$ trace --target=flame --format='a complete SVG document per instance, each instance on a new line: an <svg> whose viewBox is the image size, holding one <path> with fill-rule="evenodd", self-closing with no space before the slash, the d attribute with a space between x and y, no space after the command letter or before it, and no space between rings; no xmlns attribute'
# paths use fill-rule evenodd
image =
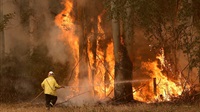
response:
<svg viewBox="0 0 200 112"><path fill-rule="evenodd" d="M88 68L89 74L88 72L89 79L87 80L90 85L86 86L93 86L94 97L99 99L103 99L109 97L113 98L114 94L113 92L114 86L114 69L113 42L109 43L104 49L100 48L100 41L104 41L106 38L104 34L104 31L101 26L101 19L102 13L98 17L98 27L97 44L96 53L97 55L94 59L91 49L91 43L90 39L94 38L94 34L96 33L94 29L91 30L91 33L88 38L88 52L89 62L87 63L89 67ZM171 100L171 97L178 97L183 91L181 84L181 78L179 78L175 81L173 81L169 78L167 76L163 71L165 64L164 49L161 49L161 54L156 57L159 61L147 62L142 62L142 68L146 70L145 74L151 77L149 81L144 82L143 86L138 90L133 87L133 93L134 99L139 101L146 102L168 101ZM56 16L55 21L56 25L61 29L62 33L58 38L63 41L68 45L69 45L74 59L71 63L75 70L76 71L72 74L74 79L70 84L70 86L79 87L79 81L78 76L79 70L78 66L76 66L79 62L79 39L75 32L77 25L74 24L74 18L70 14L72 11L73 5L72 0L66 0L64 4L65 4L65 9L61 13ZM73 94L80 92L79 88L76 88ZM91 67L96 62L96 66Z"/></svg>
<svg viewBox="0 0 200 112"><path fill-rule="evenodd" d="M89 74L87 75L89 76L88 83L90 83L91 84L86 86L93 86L94 92L95 90L95 95L98 99L102 99L106 97L112 97L111 94L114 87L114 67L113 44L111 43L108 45L105 52L100 48L99 41L106 38L105 37L104 32L101 26L101 18L102 14L101 13L98 17L98 28L97 45L97 50L96 48L97 56L95 61L94 60L93 55L90 49L89 49L88 48L88 53L89 61L88 66L92 66L91 65L96 61L96 66L98 67L94 68L88 67ZM72 11L73 5L72 0L65 0L65 8L61 13L56 16L55 20L55 24L62 30L62 34L58 37L61 40L65 42L69 45L73 55L74 61L73 61L71 66L77 67L75 69L75 73L72 74L74 79L72 83L70 83L70 87L74 87L75 89L74 93L71 94L76 94L81 91L79 87L79 82L80 84L78 77L79 70L78 66L76 66L79 62L79 39L77 35L76 36L75 31L77 27L74 23L74 19L73 18L70 14ZM94 82L92 78L92 72L95 68L94 80ZM88 44L89 48L91 47L91 43L89 39L88 40ZM107 73L108 75L108 79L106 79L105 74ZM95 33L93 29L90 36ZM108 80L109 80L107 84L105 80ZM105 64L108 63L107 65Z"/></svg>
<svg viewBox="0 0 200 112"><path fill-rule="evenodd" d="M108 46L108 48L106 50L106 54L107 56L105 60L102 53L101 55L102 52L98 50L99 59L97 59L97 64L98 68L97 68L95 76L96 76L94 80L95 80L94 86L95 90L98 94L99 99L103 99L107 97L113 97L113 93L112 95L109 94L113 91L114 85L114 77L113 79L114 71L114 58L112 54L113 50L112 51L113 47L113 45L111 42ZM105 75L108 75L108 79L106 79ZM108 63L108 65L105 64ZM107 80L109 81L106 81Z"/></svg>
<svg viewBox="0 0 200 112"><path fill-rule="evenodd" d="M56 24L60 29L65 30L71 30L69 29L73 28L74 24L73 23L73 19L70 15L70 14L72 11L72 9L73 5L71 0L66 0L64 6L65 4L65 9L59 14L56 16L55 21Z"/></svg>
<svg viewBox="0 0 200 112"><path fill-rule="evenodd" d="M59 14L55 17L55 24L62 30L62 34L59 35L58 38L63 41L67 43L69 45L73 56L71 56L75 59L70 59L74 61L72 62L71 62L75 68L72 69L76 69L74 71L74 80L76 80L71 83L74 83L72 84L77 86L79 85L77 79L78 81L78 69L80 69L76 65L79 61L79 41L77 35L75 33L76 25L74 24L74 20L72 16L70 16L70 14L72 10L73 5L71 0L66 0L64 4L65 5L65 9Z"/></svg>
<svg viewBox="0 0 200 112"><path fill-rule="evenodd" d="M138 91L137 91L133 94L135 99L144 102L155 102L170 101L172 97L177 97L182 94L183 90L183 88L180 84L181 80L180 78L175 81L173 81L169 78L163 73L163 69L161 68L165 67L165 64L164 51L165 50L161 49L161 54L156 57L158 59L158 61L149 62L143 62L142 65L143 69L145 69L147 70L146 74L150 76L150 78L151 78L149 82L145 82L146 86L142 88ZM160 67L159 69L158 62L159 61L160 63ZM177 83L178 82L180 83Z"/></svg>
<svg viewBox="0 0 200 112"><path fill-rule="evenodd" d="M94 82L93 84L95 93L95 97L96 97L99 99L103 99L107 97L113 97L113 94L111 94L114 87L114 62L113 49L113 45L112 43L108 44L107 48L103 50L100 47L100 43L98 42L105 40L105 37L104 32L101 26L101 18L102 14L101 13L98 17L98 30L97 43L96 54L97 54L96 58L93 57L93 55L91 51L89 53L90 65L93 65L95 61L96 63L96 68L92 68L95 69ZM92 29L92 33L96 33L93 31ZM108 76L108 79L105 78L107 78L106 75ZM90 80L91 82L93 81L91 80ZM89 46L91 47L90 44ZM93 36L92 38L94 38Z"/></svg>

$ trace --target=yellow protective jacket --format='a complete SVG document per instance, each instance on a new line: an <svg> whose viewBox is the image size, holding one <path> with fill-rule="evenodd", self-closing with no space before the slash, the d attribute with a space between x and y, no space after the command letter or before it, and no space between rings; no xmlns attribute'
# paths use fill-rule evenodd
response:
<svg viewBox="0 0 200 112"><path fill-rule="evenodd" d="M44 90L44 94L48 94L51 95L56 96L56 89L62 87L59 85L58 84L53 76L49 76L45 79L44 80L41 84L41 86Z"/></svg>

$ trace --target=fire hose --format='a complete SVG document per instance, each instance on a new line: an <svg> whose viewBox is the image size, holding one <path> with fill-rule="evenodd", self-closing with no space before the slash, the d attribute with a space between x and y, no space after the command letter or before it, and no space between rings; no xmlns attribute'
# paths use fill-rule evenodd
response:
<svg viewBox="0 0 200 112"><path fill-rule="evenodd" d="M84 92L73 96L62 102L55 104L55 106L58 105L62 104L67 102L71 99L84 94L91 91L91 90ZM36 100L40 95L41 97L41 94L45 91L41 91L31 102L31 103Z"/></svg>
<svg viewBox="0 0 200 112"><path fill-rule="evenodd" d="M40 96L41 96L41 94L45 91L41 91L31 102L31 103L35 100Z"/></svg>
<svg viewBox="0 0 200 112"><path fill-rule="evenodd" d="M84 94L93 90L88 90L90 91L83 92L79 94L73 96L62 102L55 104L55 106L58 105L68 102L69 100ZM41 96L41 94L45 91L41 91L31 102L31 103L35 100L40 96ZM145 86L145 84L143 85L137 89L133 92L128 95L132 94L140 89ZM121 98L117 99L113 100L115 101L122 99ZM70 87L69 85L68 87Z"/></svg>
<svg viewBox="0 0 200 112"><path fill-rule="evenodd" d="M88 92L89 92L91 91L88 91L81 93L71 97L64 101L59 103L55 104L55 106L58 105L68 102L69 100L79 96Z"/></svg>

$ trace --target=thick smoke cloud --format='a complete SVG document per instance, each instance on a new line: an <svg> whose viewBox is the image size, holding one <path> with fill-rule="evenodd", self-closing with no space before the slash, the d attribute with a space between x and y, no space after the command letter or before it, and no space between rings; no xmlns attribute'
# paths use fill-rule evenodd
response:
<svg viewBox="0 0 200 112"><path fill-rule="evenodd" d="M46 56L51 57L53 62L58 62L64 64L67 62L75 64L69 61L74 61L72 56L72 52L70 48L67 43L60 39L60 35L62 34L60 29L55 25L54 21L55 17L62 9L58 10L59 8L56 4L60 4L57 0L55 4L50 4L49 0L32 0L28 1L24 0L17 0L15 1L11 0L4 3L4 14L11 13L15 13L14 17L9 23L5 31L5 46L6 50L5 50L8 54L13 51L18 54L18 58L25 60L24 54L30 49L30 45L33 45L33 49L40 45L45 45L48 50ZM26 93L31 94L34 90L33 83L42 83L37 81L37 79L32 79L31 76L27 76L25 69L25 73L19 74L17 75L19 76L13 84L15 85L14 88L17 92L22 93ZM95 100L91 96L91 91L72 99L70 102L77 105L81 105L86 102L90 102ZM64 89L58 92L60 98L64 97L64 99L58 99L64 101L66 97L71 95L74 91ZM32 11L31 16L25 15L26 20L24 24L22 20L24 16L20 8L26 9L25 11ZM80 92L90 91L92 87L84 84L86 83L83 80L84 85L85 86L81 88ZM34 36L31 40L30 36ZM6 82L10 79L5 79ZM53 9L57 9L56 11Z"/></svg>
<svg viewBox="0 0 200 112"><path fill-rule="evenodd" d="M27 37L29 35L25 33L27 32L24 32L23 26L20 24L20 20L19 11L14 3L10 0L7 1L4 1L3 8L4 14L12 13L16 13L15 14L14 18L10 20L9 24L6 26L5 33L5 52L9 52L9 51L14 49L17 48L18 52L21 51L25 51L27 48L29 44L29 41Z"/></svg>
<svg viewBox="0 0 200 112"><path fill-rule="evenodd" d="M22 2L27 4L21 4L20 0L13 1L11 0L10 1L4 2L4 12L5 14L10 13L15 13L15 17L10 21L5 32L5 45L6 50L4 50L8 53L13 49L17 49L21 51L25 51L30 48L27 46L33 45L33 47L37 47L38 44L46 45L48 49L48 53L47 55L53 58L54 62L56 62L65 63L69 57L67 57L68 55L66 51L67 51L63 41L59 40L58 36L59 36L60 32L58 28L55 26L54 22L54 18L51 13L50 9L49 2L48 0L41 0L43 1L37 0L31 0L32 2L33 3ZM27 7L27 12L31 7L34 15L30 15L34 18L26 17L26 19L30 19L33 23L33 24L29 23L29 25L25 27L22 23L21 21L22 13L21 14L20 9L21 5L23 7ZM32 29L32 34L28 34L30 29ZM30 39L30 35L33 35L33 40ZM30 5L30 7L28 7L25 5Z"/></svg>
<svg viewBox="0 0 200 112"><path fill-rule="evenodd" d="M6 66L16 67L10 70L9 75L0 79L4 81L3 85L9 83L11 91L16 91L14 92L25 94L30 94L28 95L34 94L35 90L34 86L42 82L38 82L38 79L35 79L35 76L29 76L30 71L26 70L28 64L27 59L28 51L30 51L31 47L35 48L42 45L46 47L47 51L46 56L50 57L53 62L58 62L64 64L70 59L68 55L69 53L67 49L64 42L59 39L60 30L56 26L54 23L54 17L59 11L60 7L55 11L51 11L52 7L49 6L49 0L5 0L3 2L3 10L4 14L14 13L14 17L10 20L6 27L4 31L5 45L5 50L6 56L12 54L11 56L15 56L20 62L19 65L8 65L8 62ZM54 5L61 4L58 2L62 0L56 0ZM21 66L21 68L17 70L14 69L17 67L15 66ZM42 75L38 74L34 73L34 75ZM30 20L34 23L30 23L29 19ZM32 1L32 5L29 4ZM25 97L24 95L20 97ZM53 12L55 15L52 15ZM33 36L33 38L29 37ZM54 6L57 7L59 6ZM41 76L36 76L39 77Z"/></svg>
<svg viewBox="0 0 200 112"><path fill-rule="evenodd" d="M61 33L59 29L56 27L54 27L50 30L52 30L50 33L49 37L47 38L50 38L46 41L47 47L49 50L48 54L51 58L52 56L55 62L61 62L63 65L67 60L68 59L72 59L68 57L72 54L68 54L67 51L70 51L70 49L66 50L67 46L66 48L66 45L64 45L63 41L59 40L58 37Z"/></svg>

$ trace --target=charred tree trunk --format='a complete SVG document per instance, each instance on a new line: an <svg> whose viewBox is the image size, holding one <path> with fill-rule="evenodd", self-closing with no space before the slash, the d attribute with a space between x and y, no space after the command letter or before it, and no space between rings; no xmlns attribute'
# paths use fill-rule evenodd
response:
<svg viewBox="0 0 200 112"><path fill-rule="evenodd" d="M131 101L133 99L132 92L132 85L129 83L123 83L123 81L126 81L131 79L130 77L130 73L129 69L131 68L132 70L132 64L130 60L129 59L126 47L122 44L120 34L120 22L118 18L117 12L115 11L116 7L116 0L112 0L111 3L111 11L113 11L112 23L113 37L114 48L115 66L115 80L114 93L114 97L116 101L123 102ZM128 67L128 71L127 69Z"/></svg>
<svg viewBox="0 0 200 112"><path fill-rule="evenodd" d="M156 78L153 78L153 88L154 92L153 90L155 96L157 96L157 87L156 82Z"/></svg>
<svg viewBox="0 0 200 112"><path fill-rule="evenodd" d="M107 97L106 88L107 88L107 84L111 82L109 82L109 78L108 67L107 69L108 65L108 62L106 60L107 55L106 54L106 48L108 47L104 47L104 65L106 72L105 70L104 79L104 91L105 97Z"/></svg>
<svg viewBox="0 0 200 112"><path fill-rule="evenodd" d="M91 47L92 51L93 57L94 62L92 66L93 67L92 70L92 82L94 86L94 79L96 72L96 65L97 53L96 49L97 51L97 39L98 33L97 22L98 24L97 18L95 15L94 17L93 27L94 31L94 36L92 40L92 49ZM95 91L94 94L95 96Z"/></svg>
<svg viewBox="0 0 200 112"><path fill-rule="evenodd" d="M85 10L86 11L84 7L79 7L81 8L77 11L80 11L79 16L79 20L81 21L79 21L81 26L81 30L82 32L79 39L79 61L80 59L79 68L79 80L80 84L81 84L86 81L87 83L88 81L88 62L89 64L88 60L87 45L88 41L87 43L87 24L86 26L87 22L86 14Z"/></svg>
<svg viewBox="0 0 200 112"><path fill-rule="evenodd" d="M124 36L123 38L124 42L124 55L123 53L124 58L123 67L125 71L124 70L124 75L126 75L126 80L132 80L132 73L133 67L132 62L130 58L130 57L132 54L132 50L133 46L132 46L134 42L133 39L133 23L132 10L131 6L130 1L126 1L125 5L126 17L124 23L124 32L123 30ZM130 93L132 93L132 83L130 82L128 83L127 84L127 93L131 94L129 96L129 99L133 100L133 94Z"/></svg>

